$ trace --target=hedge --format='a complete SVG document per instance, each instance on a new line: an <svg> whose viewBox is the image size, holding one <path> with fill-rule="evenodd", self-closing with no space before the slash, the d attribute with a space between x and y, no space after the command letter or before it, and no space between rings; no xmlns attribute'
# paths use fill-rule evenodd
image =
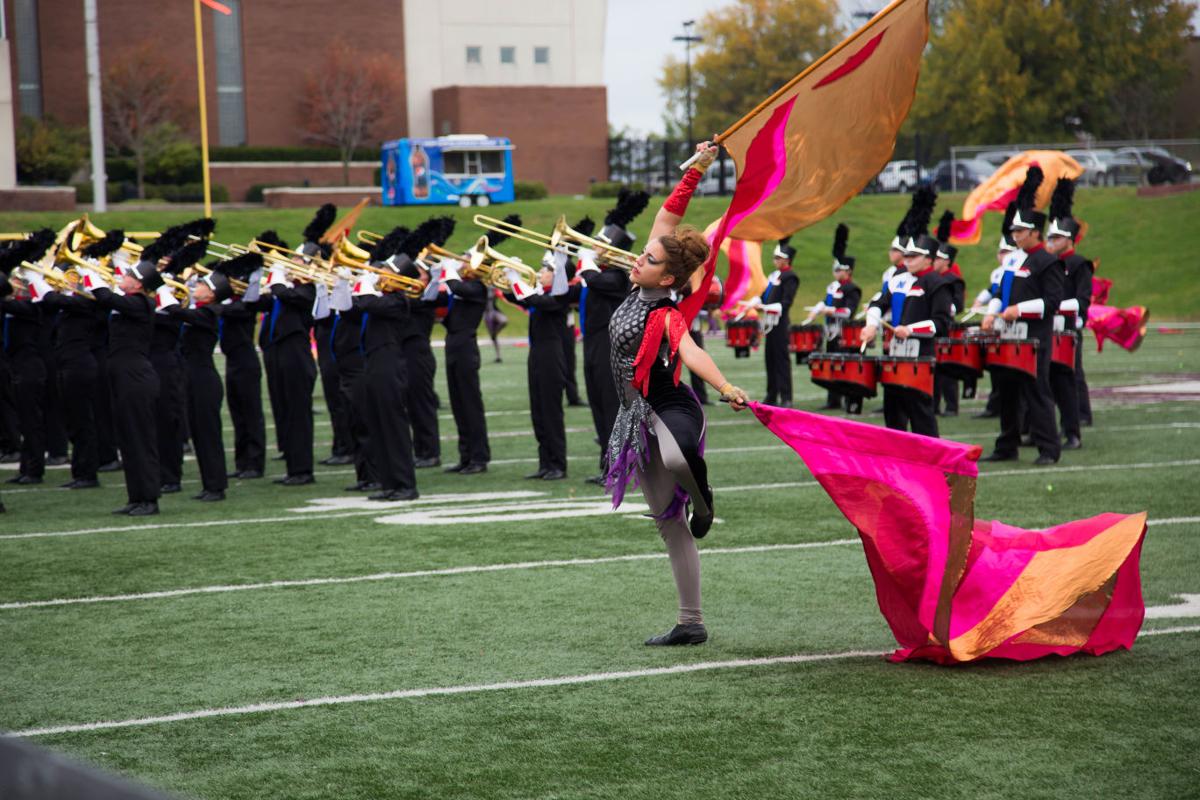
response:
<svg viewBox="0 0 1200 800"><path fill-rule="evenodd" d="M606 181L592 183L589 188L589 196L593 198L613 198L617 197L621 189L628 188L632 190L640 191L644 190L644 186L641 182L637 182L626 184L618 182Z"/></svg>
<svg viewBox="0 0 1200 800"><path fill-rule="evenodd" d="M514 195L516 200L533 200L548 198L548 190L542 182L532 181L514 181Z"/></svg>
<svg viewBox="0 0 1200 800"><path fill-rule="evenodd" d="M241 147L219 146L210 148L209 155L210 162L250 162L263 161L278 162L301 161L318 161L341 162L341 154L337 148L319 147ZM353 154L351 161L379 161L381 157L379 146L357 148Z"/></svg>
<svg viewBox="0 0 1200 800"><path fill-rule="evenodd" d="M198 182L174 185L145 184L145 199L188 203L203 202L203 184ZM137 199L136 183L127 181L108 181L106 188L108 202L116 203ZM75 184L77 204L89 204L94 202L93 184L89 183ZM214 184L211 188L211 198L213 202L229 202L229 191L224 185Z"/></svg>

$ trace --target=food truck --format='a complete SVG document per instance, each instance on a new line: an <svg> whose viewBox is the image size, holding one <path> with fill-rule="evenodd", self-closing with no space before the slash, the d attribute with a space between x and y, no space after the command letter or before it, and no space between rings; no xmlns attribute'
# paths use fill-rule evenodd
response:
<svg viewBox="0 0 1200 800"><path fill-rule="evenodd" d="M513 201L512 144L508 138L472 135L450 135L433 138L406 138L385 142L382 148L382 196L384 206L456 204L463 207L480 206Z"/></svg>

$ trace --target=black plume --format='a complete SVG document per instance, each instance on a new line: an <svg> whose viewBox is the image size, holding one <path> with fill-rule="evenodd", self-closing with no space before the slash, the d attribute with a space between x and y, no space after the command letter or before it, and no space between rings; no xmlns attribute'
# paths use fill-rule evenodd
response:
<svg viewBox="0 0 1200 800"><path fill-rule="evenodd" d="M434 244L443 247L453 234L456 227L456 221L454 217L448 215L435 218L438 227L431 241Z"/></svg>
<svg viewBox="0 0 1200 800"><path fill-rule="evenodd" d="M487 231L486 234L489 245L494 248L499 244L509 238L509 234L492 231ZM514 226L519 226L523 223L519 214L510 214L504 218L504 222Z"/></svg>
<svg viewBox="0 0 1200 800"><path fill-rule="evenodd" d="M953 212L947 209L941 217L937 228L936 239L943 243L948 243L950 239L952 222L954 221L954 216Z"/></svg>
<svg viewBox="0 0 1200 800"><path fill-rule="evenodd" d="M617 205L607 213L604 221L605 225L616 225L625 229L632 221L644 211L649 202L650 196L648 192L637 190L631 190L626 186L619 191Z"/></svg>
<svg viewBox="0 0 1200 800"><path fill-rule="evenodd" d="M336 206L327 202L320 207L310 222L303 231L303 239L307 242L318 242L335 220L337 212Z"/></svg>
<svg viewBox="0 0 1200 800"><path fill-rule="evenodd" d="M262 267L264 262L262 254L250 252L219 262L212 267L213 272L224 274L227 278L244 281L256 270Z"/></svg>
<svg viewBox="0 0 1200 800"><path fill-rule="evenodd" d="M82 250L82 255L86 257L95 258L100 258L109 254L117 250L125 240L123 229L108 230L103 238L89 245Z"/></svg>
<svg viewBox="0 0 1200 800"><path fill-rule="evenodd" d="M839 223L836 227L832 255L840 264L845 256L848 243L849 233L849 227L843 223Z"/></svg>
<svg viewBox="0 0 1200 800"><path fill-rule="evenodd" d="M189 237L193 236L203 238L207 238L211 236L215 230L216 223L215 219L206 217L197 219L179 226L182 230L183 235Z"/></svg>
<svg viewBox="0 0 1200 800"><path fill-rule="evenodd" d="M595 221L589 216L585 216L573 226L572 226L574 230L585 236L589 236L595 231L596 225Z"/></svg>
<svg viewBox="0 0 1200 800"><path fill-rule="evenodd" d="M170 255L169 265L162 271L177 275L190 266L197 262L206 255L208 242L203 239L190 241Z"/></svg>
<svg viewBox="0 0 1200 800"><path fill-rule="evenodd" d="M5 276L16 266L15 262L15 256L21 246L21 242L13 241L0 242L0 274Z"/></svg>
<svg viewBox="0 0 1200 800"><path fill-rule="evenodd" d="M273 229L268 229L260 233L256 238L259 241L279 247L288 250L292 249L288 243L280 238L277 232Z"/></svg>
<svg viewBox="0 0 1200 800"><path fill-rule="evenodd" d="M1003 236L1007 237L1011 236L1013 220L1017 210L1017 205L1015 201L1009 203L1006 208L1001 228L1001 232Z"/></svg>
<svg viewBox="0 0 1200 800"><path fill-rule="evenodd" d="M937 191L930 186L921 186L913 194L912 215L909 221L910 227L910 235L914 237L923 234L927 234L932 217L937 201Z"/></svg>
<svg viewBox="0 0 1200 800"><path fill-rule="evenodd" d="M1075 180L1063 177L1057 183L1051 198L1049 209L1050 218L1056 220L1072 216L1075 187Z"/></svg>
<svg viewBox="0 0 1200 800"><path fill-rule="evenodd" d="M1044 172L1037 164L1029 167L1023 184L1017 195L1016 203L1019 210L1028 211L1036 211L1036 194L1044 179Z"/></svg>
<svg viewBox="0 0 1200 800"><path fill-rule="evenodd" d="M20 265L22 261L35 261L41 258L54 243L56 237L54 231L46 227L33 233L25 239L9 243L5 249L0 252L0 271L7 273Z"/></svg>
<svg viewBox="0 0 1200 800"><path fill-rule="evenodd" d="M404 240L399 249L403 253L412 259L416 259L422 250L430 244L442 229L442 221L438 218L432 218L423 222L408 236Z"/></svg>
<svg viewBox="0 0 1200 800"><path fill-rule="evenodd" d="M374 262L381 262L385 261L398 252L400 246L410 234L410 230L403 226L397 226L377 242L370 250L370 260Z"/></svg>

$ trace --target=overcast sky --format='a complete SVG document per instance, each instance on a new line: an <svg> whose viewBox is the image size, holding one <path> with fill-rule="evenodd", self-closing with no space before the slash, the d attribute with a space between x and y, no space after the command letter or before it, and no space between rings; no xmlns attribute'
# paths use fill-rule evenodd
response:
<svg viewBox="0 0 1200 800"><path fill-rule="evenodd" d="M627 127L641 133L662 131L662 97L657 83L665 58L670 54L683 55L685 45L672 41L672 37L683 34L682 22L689 19L699 20L705 12L731 4L728 0L608 0L608 23L606 27L605 79L608 90L608 112L610 124L619 129ZM887 4L887 0L843 0L840 4L846 18L854 11L877 10ZM798 71L807 65L798 65Z"/></svg>

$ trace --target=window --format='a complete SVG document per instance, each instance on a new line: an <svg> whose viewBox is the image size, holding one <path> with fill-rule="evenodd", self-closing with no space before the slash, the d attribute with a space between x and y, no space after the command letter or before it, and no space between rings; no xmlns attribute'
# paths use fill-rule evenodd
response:
<svg viewBox="0 0 1200 800"><path fill-rule="evenodd" d="M40 79L40 50L38 26L38 9L36 0L16 0L13 5L13 14L17 68L17 82L19 114L38 118L42 117L42 89Z"/></svg>
<svg viewBox="0 0 1200 800"><path fill-rule="evenodd" d="M550 59L550 47L534 47L534 64L548 64Z"/></svg>
<svg viewBox="0 0 1200 800"><path fill-rule="evenodd" d="M466 63L471 64L481 64L482 60L481 51L481 46L466 46Z"/></svg>
<svg viewBox="0 0 1200 800"><path fill-rule="evenodd" d="M246 144L246 130L242 44L240 21L240 0L223 0L232 12L228 15L213 10L213 31L216 60L216 76L218 131L218 140L221 145L239 146Z"/></svg>
<svg viewBox="0 0 1200 800"><path fill-rule="evenodd" d="M504 160L502 151L444 151L443 156L443 174L448 176L457 175L500 174L504 173Z"/></svg>
<svg viewBox="0 0 1200 800"><path fill-rule="evenodd" d="M504 46L500 48L500 62L503 64L515 64L516 60L515 56L516 52L516 48L511 46Z"/></svg>

